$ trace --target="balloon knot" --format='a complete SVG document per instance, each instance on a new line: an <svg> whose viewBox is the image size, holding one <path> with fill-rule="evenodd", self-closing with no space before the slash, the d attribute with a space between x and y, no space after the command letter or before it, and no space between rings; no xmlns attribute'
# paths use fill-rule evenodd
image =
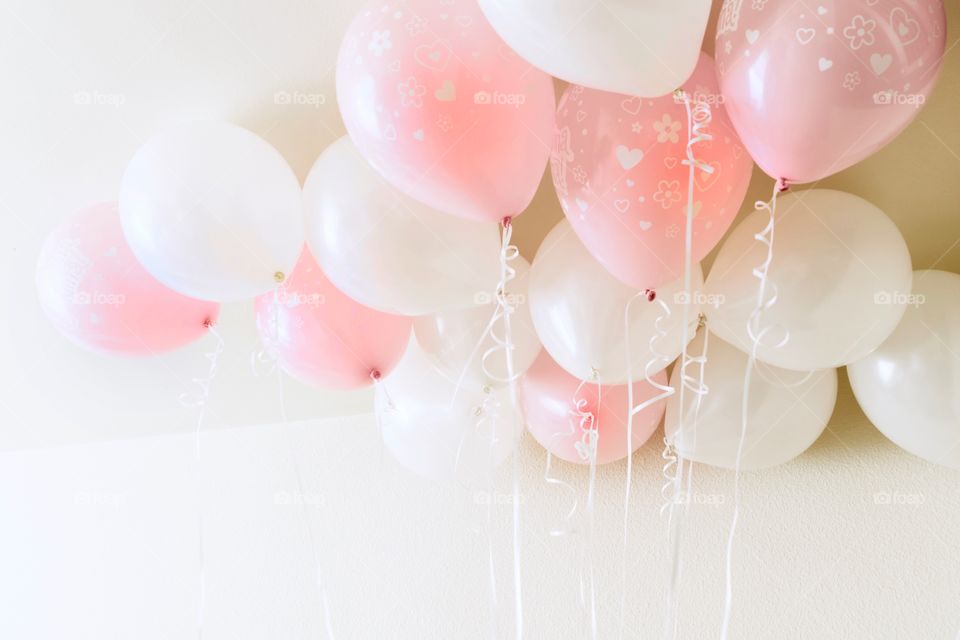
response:
<svg viewBox="0 0 960 640"><path fill-rule="evenodd" d="M656 298L656 294L655 290L651 289L645 289L643 292L646 298L649 302L653 302Z"/></svg>
<svg viewBox="0 0 960 640"><path fill-rule="evenodd" d="M786 192L791 188L786 178L780 177L777 181L777 186L778 192L782 193Z"/></svg>
<svg viewBox="0 0 960 640"><path fill-rule="evenodd" d="M511 225L512 221L512 217L510 216L504 216L506 217L502 218L501 223L504 228L509 228Z"/></svg>
<svg viewBox="0 0 960 640"><path fill-rule="evenodd" d="M375 382L380 380L381 378L381 372L377 369L372 369L370 372L370 376L371 380L375 381Z"/></svg>
<svg viewBox="0 0 960 640"><path fill-rule="evenodd" d="M214 325L214 321L209 317L208 317L203 320L202 324L205 328L209 329L213 327Z"/></svg>

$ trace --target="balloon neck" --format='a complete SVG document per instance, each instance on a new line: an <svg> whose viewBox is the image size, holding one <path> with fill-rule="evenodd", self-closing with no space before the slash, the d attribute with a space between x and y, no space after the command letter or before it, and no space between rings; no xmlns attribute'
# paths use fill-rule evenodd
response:
<svg viewBox="0 0 960 640"><path fill-rule="evenodd" d="M510 216L506 216L502 218L501 223L504 228L509 228L511 225L512 221L512 217Z"/></svg>
<svg viewBox="0 0 960 640"><path fill-rule="evenodd" d="M382 376L381 372L377 369L372 369L369 375L371 380L375 382L379 381L380 380Z"/></svg>
<svg viewBox="0 0 960 640"><path fill-rule="evenodd" d="M273 274L273 280L278 284L284 283L286 276L282 271L278 271Z"/></svg>
<svg viewBox="0 0 960 640"><path fill-rule="evenodd" d="M781 177L777 179L777 189L779 193L787 192L790 188L790 184L786 178Z"/></svg>
<svg viewBox="0 0 960 640"><path fill-rule="evenodd" d="M655 290L651 289L645 289L643 292L644 295L649 302L652 302L656 300L656 294Z"/></svg>
<svg viewBox="0 0 960 640"><path fill-rule="evenodd" d="M203 328L209 329L213 327L214 326L214 322L212 318L208 317L202 321Z"/></svg>

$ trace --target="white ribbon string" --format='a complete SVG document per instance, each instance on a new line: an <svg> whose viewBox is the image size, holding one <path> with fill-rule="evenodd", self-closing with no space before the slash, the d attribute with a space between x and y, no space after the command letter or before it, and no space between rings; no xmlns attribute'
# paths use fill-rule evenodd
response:
<svg viewBox="0 0 960 640"><path fill-rule="evenodd" d="M195 431L195 458L197 469L198 523L198 534L199 564L197 580L198 590L197 637L202 640L204 628L205 600L205 521L203 505L203 492L201 434L205 420L211 387L219 367L219 359L225 348L225 343L221 335L215 329L212 322L207 322L206 327L216 341L213 349L203 354L209 365L205 375L191 379L197 390L193 392L186 392L180 396L180 403L184 406L198 408L198 416Z"/></svg>
<svg viewBox="0 0 960 640"><path fill-rule="evenodd" d="M588 608L588 616L592 640L598 638L598 628L594 549L595 545L595 520L594 513L597 457L600 438L599 429L599 407L602 400L602 387L597 383L597 413L586 410L588 399L579 397L581 392L587 381L583 380L578 386L573 395L570 415L571 421L576 420L575 432L579 429L580 438L575 444L575 449L581 460L589 463L589 476L585 508L586 522L586 534L581 554L584 562L581 566L581 600ZM584 594L583 577L584 567L587 574L588 594ZM592 379L596 380L597 376L595 371Z"/></svg>
<svg viewBox="0 0 960 640"><path fill-rule="evenodd" d="M741 429L737 449L734 473L734 500L733 513L726 547L724 612L721 633L721 640L727 640L732 616L733 589L732 584L732 563L733 549L740 508L740 480L743 449L747 431L749 418L748 413L752 372L756 362L758 349L764 337L776 327L772 325L760 329L760 322L762 314L777 302L777 289L775 283L769 281L769 269L773 259L777 196L787 189L786 182L781 178L775 182L771 198L768 202L759 201L755 203L755 210L768 212L768 222L760 232L754 235L754 239L766 247L766 255L763 263L753 269L752 273L759 281L756 303L747 321L747 331L752 343L744 375L741 409ZM785 331L783 337L771 347L778 348L786 344L789 339L789 333ZM768 297L767 292L769 288L773 291Z"/></svg>

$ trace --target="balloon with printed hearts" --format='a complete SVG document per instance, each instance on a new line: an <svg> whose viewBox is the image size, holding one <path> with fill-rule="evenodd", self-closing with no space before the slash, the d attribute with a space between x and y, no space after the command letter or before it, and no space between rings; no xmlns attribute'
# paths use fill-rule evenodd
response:
<svg viewBox="0 0 960 640"><path fill-rule="evenodd" d="M348 133L363 156L397 189L434 209L472 220L495 221L520 214L532 200L547 164L555 104L552 78L515 54L490 26L475 0L377 0L366 4L348 28L340 49L336 73L338 102Z"/></svg>
<svg viewBox="0 0 960 640"><path fill-rule="evenodd" d="M942 0L821 0L807 3L790 0L724 0L715 37L720 85L731 119L753 158L769 176L800 184L815 181L853 165L886 145L914 119L934 86L944 56L946 19Z"/></svg>
<svg viewBox="0 0 960 640"><path fill-rule="evenodd" d="M558 105L557 128L551 162L553 181L567 219L592 255L616 278L635 289L651 289L679 279L683 274L690 167L685 163L689 138L686 100L677 94L649 100L575 86L569 86ZM693 192L692 261L700 261L719 241L738 213L751 177L752 163L725 114L715 77L713 59L702 53L697 68L683 87L689 103L710 109L710 119L701 130L712 138L693 144L694 158L704 165L694 169Z"/></svg>

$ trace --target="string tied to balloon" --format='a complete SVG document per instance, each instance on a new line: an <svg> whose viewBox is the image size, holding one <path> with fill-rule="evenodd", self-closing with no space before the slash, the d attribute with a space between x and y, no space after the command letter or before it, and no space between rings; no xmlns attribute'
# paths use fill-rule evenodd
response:
<svg viewBox="0 0 960 640"><path fill-rule="evenodd" d="M732 616L733 593L732 580L732 564L733 550L740 509L740 479L743 450L749 423L749 403L752 374L756 364L758 350L765 337L776 329L777 325L760 326L763 313L774 306L778 298L777 284L770 280L769 273L774 256L774 247L776 223L776 208L778 195L789 189L789 182L783 178L775 180L771 197L768 201L756 201L755 210L764 211L769 215L764 228L753 236L766 250L764 260L752 270L752 274L758 281L756 301L747 321L746 328L751 344L744 374L741 408L741 425L734 468L733 510L726 548L725 573L725 591L721 640L727 640ZM789 340L789 332L781 328L783 335L770 346L775 349L786 345Z"/></svg>

